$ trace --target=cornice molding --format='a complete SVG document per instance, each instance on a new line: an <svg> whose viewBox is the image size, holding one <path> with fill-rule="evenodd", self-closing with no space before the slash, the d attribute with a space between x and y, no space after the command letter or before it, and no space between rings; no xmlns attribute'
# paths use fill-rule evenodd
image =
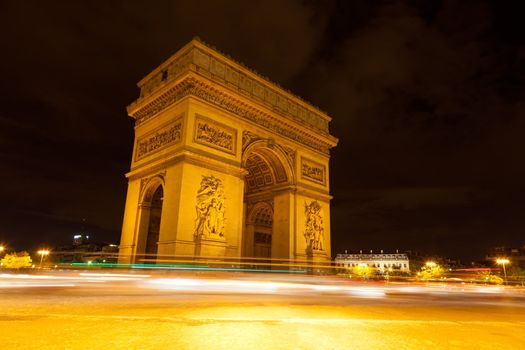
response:
<svg viewBox="0 0 525 350"><path fill-rule="evenodd" d="M133 105L128 108L128 112L130 116L136 119L136 125L140 125L171 105L188 96L194 97L230 112L271 132L276 133L291 140L299 143L311 149L325 154L329 154L329 149L333 147L337 144L337 139L329 134L322 135L310 132L306 132L293 125L282 118L277 118L266 112L261 108L257 108L244 102L228 93L220 90L193 76L188 76L162 93L156 98L142 103Z"/></svg>
<svg viewBox="0 0 525 350"><path fill-rule="evenodd" d="M146 165L138 167L134 169L126 174L128 181L132 181L156 174L160 171L164 171L169 167L178 163L184 162L190 164L195 165L215 171L234 176L243 179L247 173L247 171L238 165L225 164L222 160L217 160L206 155L199 154L188 151L184 151L182 152Z"/></svg>

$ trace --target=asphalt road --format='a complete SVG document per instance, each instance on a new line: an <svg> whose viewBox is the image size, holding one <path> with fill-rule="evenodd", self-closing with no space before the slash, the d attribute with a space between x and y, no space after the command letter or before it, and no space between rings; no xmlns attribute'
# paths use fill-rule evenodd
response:
<svg viewBox="0 0 525 350"><path fill-rule="evenodd" d="M114 271L85 271L49 272L28 275L0 274L0 345L13 349L335 349L343 347L347 349L525 349L525 289L462 285L438 285L352 282L335 278L281 275L250 275L230 273L197 274Z"/></svg>

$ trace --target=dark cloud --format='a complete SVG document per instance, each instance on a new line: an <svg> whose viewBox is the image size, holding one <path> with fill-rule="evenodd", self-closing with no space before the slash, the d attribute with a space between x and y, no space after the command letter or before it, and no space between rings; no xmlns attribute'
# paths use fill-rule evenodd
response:
<svg viewBox="0 0 525 350"><path fill-rule="evenodd" d="M93 230L109 240L118 240L126 188L125 172L129 169L133 132L133 121L125 115L125 106L139 95L135 83L194 36L199 36L224 52L325 109L333 117L332 130L340 139L331 166L333 200L332 221L334 253L345 249L420 249L428 252L476 257L492 244L523 244L523 180L524 176L523 153L525 52L517 2L458 1L258 1L131 1L71 2L7 1L0 6L3 56L0 103L0 159L2 163L0 195L5 200L0 215L0 239L23 245L34 242L36 237L65 241L85 217Z"/></svg>
<svg viewBox="0 0 525 350"><path fill-rule="evenodd" d="M518 215L509 215L509 210L516 213L525 208L519 199L509 194L524 192L522 180L525 168L520 158L525 143L518 133L524 128L523 77L524 49L519 45L507 45L499 40L498 23L489 6L481 2L471 3L444 2L425 17L420 10L406 2L390 2L376 10L373 18L363 27L353 30L330 55L312 64L305 87L311 87L315 81L323 80L323 89L307 92L313 99L336 116L333 125L341 141L334 153L332 187L337 189L333 216L334 226L345 227L346 236L340 236L341 247L371 245L370 234L378 237L383 247L392 248L403 242L412 249L437 250L470 257L480 256L489 244L523 244L523 237L518 233L525 225L525 221ZM336 175L345 172L347 177ZM352 220L346 219L351 212Z"/></svg>

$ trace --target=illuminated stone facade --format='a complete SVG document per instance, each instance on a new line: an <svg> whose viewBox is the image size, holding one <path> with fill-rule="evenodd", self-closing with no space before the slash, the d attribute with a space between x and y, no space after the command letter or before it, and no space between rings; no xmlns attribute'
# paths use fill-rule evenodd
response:
<svg viewBox="0 0 525 350"><path fill-rule="evenodd" d="M335 261L336 266L349 269L360 266L366 266L375 269L380 273L396 271L408 273L410 271L408 255L404 253L382 253L380 254L372 254L374 253L366 254L361 253L359 254L337 254Z"/></svg>
<svg viewBox="0 0 525 350"><path fill-rule="evenodd" d="M198 40L194 39L139 82L140 97L128 107L128 113L135 121L135 140L131 168L128 174L128 189L120 247L120 262L158 261L174 256L247 257L324 260L330 258L330 200L328 174L329 150L336 145L337 139L330 135L328 127L330 116Z"/></svg>

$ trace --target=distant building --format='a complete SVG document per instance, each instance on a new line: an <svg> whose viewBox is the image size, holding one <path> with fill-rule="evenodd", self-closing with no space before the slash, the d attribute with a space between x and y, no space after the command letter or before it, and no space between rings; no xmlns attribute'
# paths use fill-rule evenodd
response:
<svg viewBox="0 0 525 350"><path fill-rule="evenodd" d="M365 265L368 267L377 269L378 272L383 273L394 271L403 272L409 272L409 260L407 254L403 253L383 253L383 251L379 254L375 253L365 254L361 252L357 254L337 254L335 261L337 267L351 268Z"/></svg>
<svg viewBox="0 0 525 350"><path fill-rule="evenodd" d="M510 260L510 264L525 268L525 245L520 247L507 247L501 246L492 248L486 256L486 260L495 263L497 259L506 258Z"/></svg>
<svg viewBox="0 0 525 350"><path fill-rule="evenodd" d="M73 235L73 241L71 246L60 247L53 250L53 255L55 262L63 264L76 262L85 263L116 263L118 255L118 247L116 244L98 243L90 242L90 235L82 233Z"/></svg>
<svg viewBox="0 0 525 350"><path fill-rule="evenodd" d="M73 236L73 245L76 246L87 244L89 243L89 235L82 233L78 233Z"/></svg>

